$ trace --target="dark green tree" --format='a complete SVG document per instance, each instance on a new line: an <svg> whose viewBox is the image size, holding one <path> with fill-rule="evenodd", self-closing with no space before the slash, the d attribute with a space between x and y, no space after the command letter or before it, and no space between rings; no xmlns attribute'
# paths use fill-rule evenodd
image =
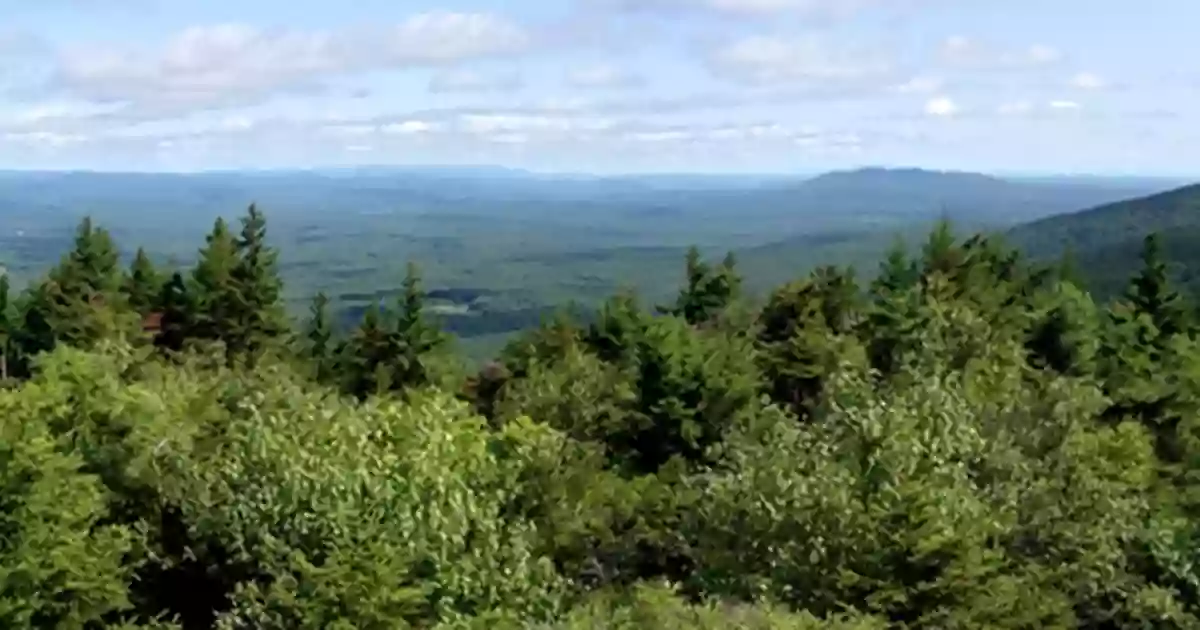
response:
<svg viewBox="0 0 1200 630"><path fill-rule="evenodd" d="M238 347L235 337L239 334L239 314L243 308L241 292L235 274L239 264L237 244L224 219L219 217L215 222L212 230L206 238L206 245L200 252L199 260L193 270L188 288L195 311L188 316L189 328L187 336L208 341L223 341L231 351Z"/></svg>
<svg viewBox="0 0 1200 630"><path fill-rule="evenodd" d="M47 276L27 294L22 310L23 329L18 342L22 354L29 357L51 349L58 344L87 347L103 339L128 335L135 331L138 322L121 291L122 277L117 250L108 232L94 227L90 218L84 218L78 227L73 248Z"/></svg>
<svg viewBox="0 0 1200 630"><path fill-rule="evenodd" d="M403 292L399 299L392 335L392 345L396 351L392 371L395 378L394 387L401 389L426 386L433 383L431 359L447 347L448 339L438 326L429 320L424 311L425 298L418 267L410 262L407 266L406 274L403 284Z"/></svg>
<svg viewBox="0 0 1200 630"><path fill-rule="evenodd" d="M366 309L361 322L351 335L343 349L342 370L345 392L361 400L389 391L393 385L392 363L395 353L393 337L385 325L384 316L379 305L373 302Z"/></svg>
<svg viewBox="0 0 1200 630"><path fill-rule="evenodd" d="M871 285L871 291L877 298L902 292L915 285L920 277L918 262L909 257L905 246L902 241L897 240L889 250L885 259L880 265L877 275Z"/></svg>
<svg viewBox="0 0 1200 630"><path fill-rule="evenodd" d="M763 373L765 392L777 403L804 418L819 398L826 375L840 357L844 344L842 340L855 330L862 311L857 285L851 270L844 271L835 267L824 267L813 272L808 279L791 283L774 292L759 315L757 344L759 365Z"/></svg>
<svg viewBox="0 0 1200 630"><path fill-rule="evenodd" d="M236 241L237 261L232 273L236 287L237 303L235 319L235 333L229 342L234 352L255 356L266 346L286 334L288 325L281 299L283 285L277 270L278 252L267 245L267 229L265 217L253 203L241 220L242 226L240 235Z"/></svg>
<svg viewBox="0 0 1200 630"><path fill-rule="evenodd" d="M604 361L615 363L628 363L634 355L638 338L645 328L645 316L638 303L636 295L631 292L624 292L608 300L601 306L595 322L590 325L584 339L589 348Z"/></svg>
<svg viewBox="0 0 1200 630"><path fill-rule="evenodd" d="M143 248L139 248L131 265L123 280L123 290L130 307L141 315L145 316L158 309L158 299L161 295L164 279L155 266Z"/></svg>
<svg viewBox="0 0 1200 630"><path fill-rule="evenodd" d="M329 300L325 293L319 292L313 299L308 320L302 335L302 354L311 364L315 378L321 382L328 382L336 372L334 361L336 357L335 341L333 337L333 328L329 311Z"/></svg>
<svg viewBox="0 0 1200 630"><path fill-rule="evenodd" d="M736 270L736 260L732 253L728 254L721 265L714 267L703 261L699 250L692 246L688 251L685 266L686 284L681 290L673 307L659 307L660 312L674 315L684 318L689 324L698 325L714 321L732 304L739 295L742 281Z"/></svg>
<svg viewBox="0 0 1200 630"><path fill-rule="evenodd" d="M160 328L155 339L155 346L169 350L178 351L183 349L189 337L197 327L193 318L198 314L194 296L191 292L188 283L180 272L174 272L164 284L157 299L161 314Z"/></svg>
<svg viewBox="0 0 1200 630"><path fill-rule="evenodd" d="M1147 315L1158 331L1162 339L1185 331L1189 328L1188 314L1189 310L1182 296L1171 287L1167 264L1164 260L1159 235L1151 234L1145 237L1141 256L1142 267L1132 280L1124 298L1133 306L1134 312Z"/></svg>

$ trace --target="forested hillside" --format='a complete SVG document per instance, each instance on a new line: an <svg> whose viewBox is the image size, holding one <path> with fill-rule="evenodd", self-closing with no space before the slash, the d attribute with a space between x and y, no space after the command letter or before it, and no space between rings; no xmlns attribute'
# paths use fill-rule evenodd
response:
<svg viewBox="0 0 1200 630"><path fill-rule="evenodd" d="M677 285L677 264L693 244L709 257L735 251L744 270L747 291L763 297L773 287L823 264L852 264L868 270L879 261L897 234L920 240L939 218L948 218L968 230L1002 230L1025 221L1151 193L1172 185L1163 180L1028 181L913 169L859 169L814 177L688 176L552 176L501 169L382 168L305 172L298 171L165 174L0 172L0 266L7 266L17 287L46 273L71 243L76 224L87 214L128 247L121 252L127 265L136 245L160 266L190 266L196 263L196 243L220 215L230 221L254 199L272 210L271 245L280 248L279 272L287 284L283 297L289 316L303 316L313 293L326 292L337 323L356 323L369 304L396 298L405 260L420 260L432 308L439 309L445 329L461 337L463 350L481 361L512 334L535 326L558 306L573 301L594 309L613 293L635 287L647 300L669 300Z"/></svg>
<svg viewBox="0 0 1200 630"><path fill-rule="evenodd" d="M1008 235L1011 243L1036 258L1046 260L1058 259L1066 252L1074 258L1089 287L1099 299L1119 295L1131 270L1137 268L1145 234L1161 233L1164 258L1168 263L1173 280L1192 292L1200 291L1200 185L1192 185L1150 196L1105 205L1089 210L1047 218L1014 228Z"/></svg>
<svg viewBox="0 0 1200 630"><path fill-rule="evenodd" d="M869 285L832 266L780 286L760 308L745 303L737 260L688 255L677 300L656 307L631 294L615 295L585 323L564 315L519 338L482 371L464 371L427 310L417 268L411 265L395 303L368 309L350 335L334 335L326 298L315 297L310 319L295 330L286 323L275 251L267 245L265 217L253 207L236 227L217 221L192 268L159 269L144 254L123 270L110 234L86 220L61 263L18 295L0 286L0 343L6 387L0 389L0 628L781 628L865 630L871 628L1197 628L1200 622L1200 320L1192 304L1172 289L1154 237L1146 240L1142 264L1121 300L1101 307L1078 286L1069 268L1034 265L983 236L958 241L943 224L917 252L894 250Z"/></svg>

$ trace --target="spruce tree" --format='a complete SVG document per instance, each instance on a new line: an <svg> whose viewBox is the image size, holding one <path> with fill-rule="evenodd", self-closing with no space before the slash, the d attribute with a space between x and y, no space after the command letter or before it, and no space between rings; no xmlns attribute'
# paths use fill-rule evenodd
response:
<svg viewBox="0 0 1200 630"><path fill-rule="evenodd" d="M123 290L130 307L144 317L158 308L158 299L161 294L164 280L143 248L139 248L123 282Z"/></svg>
<svg viewBox="0 0 1200 630"><path fill-rule="evenodd" d="M278 253L267 245L266 218L253 203L241 220L242 228L236 246L238 259L232 275L237 288L236 333L230 344L236 352L246 352L253 357L270 342L284 335L288 328L285 311L280 300L282 293L282 283L277 270Z"/></svg>
<svg viewBox="0 0 1200 630"><path fill-rule="evenodd" d="M122 273L119 267L119 255L108 231L94 227L90 218L84 218L78 227L73 248L34 290L29 291L23 310L23 319L27 320L29 335L22 335L22 351L28 356L51 349L60 343L73 346L86 347L102 339L133 333L137 322L121 291Z"/></svg>
<svg viewBox="0 0 1200 630"><path fill-rule="evenodd" d="M328 306L329 300L325 293L320 292L314 297L310 310L310 315L304 331L302 341L302 354L311 364L314 376L319 382L327 382L334 373L334 348L333 329Z"/></svg>
<svg viewBox="0 0 1200 630"><path fill-rule="evenodd" d="M345 345L343 361L346 392L361 400L392 389L393 377L391 371L391 362L394 357L391 335L385 325L383 313L377 303L371 303L365 311L361 322Z"/></svg>
<svg viewBox="0 0 1200 630"><path fill-rule="evenodd" d="M195 310L186 320L190 323L187 336L210 341L219 340L224 341L231 352L238 346L234 338L239 328L238 314L241 307L241 297L235 276L235 270L239 264L236 241L223 218L218 218L206 240L206 246L201 250L199 261L193 270L188 291L192 297L192 305Z"/></svg>
<svg viewBox="0 0 1200 630"><path fill-rule="evenodd" d="M1160 337L1165 338L1186 331L1188 326L1188 310L1182 297L1171 288L1167 265L1163 257L1160 240L1158 234L1151 234L1145 237L1141 255L1142 267L1132 280L1125 297L1136 313L1147 315L1159 331Z"/></svg>
<svg viewBox="0 0 1200 630"><path fill-rule="evenodd" d="M187 282L180 272L174 272L163 286L156 301L162 313L160 328L155 340L155 345L168 350L177 351L182 350L187 340L195 331L194 319L197 315L196 303Z"/></svg>
<svg viewBox="0 0 1200 630"><path fill-rule="evenodd" d="M686 284L679 294L673 307L657 309L662 313L675 315L684 318L690 325L698 325L713 321L731 305L740 292L741 280L736 271L736 261L732 253L728 254L722 264L715 269L702 260L699 250L693 246L688 251L685 266Z"/></svg>
<svg viewBox="0 0 1200 630"><path fill-rule="evenodd" d="M432 380L427 360L446 345L447 340L441 331L427 319L424 313L424 294L422 290L419 269L411 261L408 265L392 334L394 335L393 345L397 351L393 373L396 378L395 386L399 388L419 387L429 384Z"/></svg>
<svg viewBox="0 0 1200 630"><path fill-rule="evenodd" d="M872 293L878 299L902 292L915 285L920 273L917 261L910 259L903 242L897 240L889 250L885 259L880 265L878 273L871 286Z"/></svg>

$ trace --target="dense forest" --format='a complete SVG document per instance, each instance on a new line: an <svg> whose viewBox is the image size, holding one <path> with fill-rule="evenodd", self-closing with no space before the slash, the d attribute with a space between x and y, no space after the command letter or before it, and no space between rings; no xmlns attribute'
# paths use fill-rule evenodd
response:
<svg viewBox="0 0 1200 630"><path fill-rule="evenodd" d="M1068 251L1076 260L1080 269L1084 270L1087 287L1099 299L1108 299L1120 295L1128 280L1128 271L1137 267L1145 234L1149 232L1161 233L1170 277L1189 293L1200 293L1200 201L1200 185L1189 185L1152 195L1106 204L1084 211L1048 217L1018 226L1008 232L1009 242L1034 258L1056 258Z"/></svg>
<svg viewBox="0 0 1200 630"><path fill-rule="evenodd" d="M437 314L441 329L456 336L458 351L479 365L493 357L515 333L532 328L562 305L575 302L592 312L614 294L631 287L646 301L671 301L679 283L678 266L691 245L712 259L735 251L746 294L761 298L799 272L830 264L853 265L870 275L897 235L917 243L944 217L965 232L1003 231L1031 221L1157 193L1181 184L1175 180L1100 178L1003 179L976 173L867 168L808 176L555 176L500 169L349 169L341 172L293 171L192 173L0 172L0 266L7 269L15 291L42 277L72 245L76 224L89 215L121 244L142 246L156 266L186 268L197 264L197 243L220 215L232 224L252 200L271 211L270 245L279 249L278 271L285 284L283 301L289 317L303 318L315 293L325 292L338 331L355 326L370 303L397 298L406 260L419 260L429 310ZM132 251L122 250L123 265L130 265Z"/></svg>
<svg viewBox="0 0 1200 630"><path fill-rule="evenodd" d="M7 628L566 628L938 628L1197 628L1200 613L1200 313L1173 285L1157 237L1144 238L1140 265L1117 300L1094 300L1071 263L1036 264L992 237L958 239L944 223L913 251L897 246L866 282L848 268L826 266L776 289L762 304L747 300L734 256L715 263L692 251L675 302L646 305L632 292L614 296L593 314L561 313L514 341L480 371L465 367L427 307L418 269L411 265L394 302L369 306L349 334L336 335L326 297L315 296L309 320L291 325L264 215L252 206L237 227L218 219L192 268L158 269L142 251L125 270L110 233L84 220L70 252L45 277L16 292L0 287L0 626Z"/></svg>

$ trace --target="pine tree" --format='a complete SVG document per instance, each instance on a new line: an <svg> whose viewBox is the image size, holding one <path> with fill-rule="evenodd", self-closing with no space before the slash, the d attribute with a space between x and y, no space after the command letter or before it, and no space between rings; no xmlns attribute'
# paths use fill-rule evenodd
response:
<svg viewBox="0 0 1200 630"><path fill-rule="evenodd" d="M595 322L590 326L585 338L586 343L602 360L613 363L626 361L632 357L635 347L638 335L644 328L643 314L638 304L636 296L631 292L626 292L606 301L601 307Z"/></svg>
<svg viewBox="0 0 1200 630"><path fill-rule="evenodd" d="M685 265L686 285L680 292L673 307L657 309L662 313L675 315L684 318L690 325L698 325L711 322L723 313L734 301L741 289L741 279L736 270L736 260L731 251L725 258L722 264L715 269L702 260L699 250L693 246L688 251Z"/></svg>
<svg viewBox="0 0 1200 630"><path fill-rule="evenodd" d="M871 286L872 293L878 299L888 295L899 294L915 285L920 275L917 261L910 259L903 242L897 240L889 250L887 256L880 265L878 273Z"/></svg>
<svg viewBox="0 0 1200 630"><path fill-rule="evenodd" d="M922 278L927 278L936 273L952 276L962 263L962 249L957 247L953 229L949 221L941 220L931 233L922 251Z"/></svg>
<svg viewBox="0 0 1200 630"><path fill-rule="evenodd" d="M143 248L139 248L123 282L123 290L131 308L144 317L158 308L158 299L161 294L164 280Z"/></svg>
<svg viewBox="0 0 1200 630"><path fill-rule="evenodd" d="M73 248L34 290L29 291L22 311L28 334L21 334L22 355L30 356L51 349L60 343L74 346L85 347L105 338L130 334L135 330L137 319L121 292L122 273L119 267L119 256L108 232L94 227L90 218L84 218L78 227Z"/></svg>
<svg viewBox="0 0 1200 630"><path fill-rule="evenodd" d="M1159 331L1161 339L1186 331L1188 326L1188 310L1182 297L1171 288L1167 266L1163 258L1160 240L1158 234L1151 234L1145 237L1141 256L1142 268L1132 280L1125 297L1132 306L1135 312L1147 315Z"/></svg>
<svg viewBox="0 0 1200 630"><path fill-rule="evenodd" d="M333 361L334 357L334 350L333 330L328 307L329 299L323 292L319 292L314 298L311 306L309 319L303 333L303 356L311 362L314 375L319 382L327 382L334 373Z"/></svg>
<svg viewBox="0 0 1200 630"><path fill-rule="evenodd" d="M234 281L237 287L236 333L230 343L234 352L246 352L254 356L269 343L285 334L288 327L285 311L281 302L282 283L277 270L278 253L267 245L266 219L253 203L242 220L242 229L236 244L238 259L233 272Z"/></svg>
<svg viewBox="0 0 1200 630"><path fill-rule="evenodd" d="M394 356L391 335L385 326L383 314L378 304L372 303L367 308L359 325L353 333L345 346L343 361L346 392L362 400L392 389L393 377L391 371L391 362Z"/></svg>
<svg viewBox="0 0 1200 630"><path fill-rule="evenodd" d="M399 388L419 387L431 383L430 374L426 360L445 346L447 340L440 330L426 319L424 312L424 294L422 290L419 270L416 265L410 262L407 268L393 333L394 337L393 345L398 350L393 372L396 377L395 386Z"/></svg>
<svg viewBox="0 0 1200 630"><path fill-rule="evenodd" d="M199 261L193 270L188 292L192 297L191 304L195 311L185 318L189 326L185 336L212 341L223 340L231 350L236 346L235 336L239 328L238 315L241 306L241 297L235 276L235 270L239 264L236 242L223 218L218 218L206 240L206 247L201 250Z"/></svg>
<svg viewBox="0 0 1200 630"><path fill-rule="evenodd" d="M160 329L155 339L155 345L168 350L177 351L182 350L189 336L195 331L195 323L192 319L198 314L195 300L189 289L188 283L180 272L174 272L163 286L157 301L162 314Z"/></svg>

